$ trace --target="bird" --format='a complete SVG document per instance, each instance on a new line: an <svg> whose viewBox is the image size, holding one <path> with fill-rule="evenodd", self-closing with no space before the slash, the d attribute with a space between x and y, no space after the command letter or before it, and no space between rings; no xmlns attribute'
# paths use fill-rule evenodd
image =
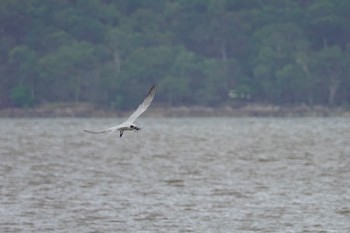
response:
<svg viewBox="0 0 350 233"><path fill-rule="evenodd" d="M84 129L85 132L94 134L111 133L118 131L121 138L123 135L124 131L141 131L141 128L134 123L134 122L141 114L147 110L154 98L156 90L156 85L154 85L153 84L144 100L133 113L129 116L127 120L120 124L119 125L104 129L103 130L95 131Z"/></svg>

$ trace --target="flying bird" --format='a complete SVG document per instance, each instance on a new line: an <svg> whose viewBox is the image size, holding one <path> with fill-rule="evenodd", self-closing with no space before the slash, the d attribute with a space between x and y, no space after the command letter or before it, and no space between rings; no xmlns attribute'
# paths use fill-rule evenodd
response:
<svg viewBox="0 0 350 233"><path fill-rule="evenodd" d="M126 131L139 131L142 129L133 122L144 112L145 112L150 105L155 95L156 89L156 85L153 85L149 91L145 99L144 100L135 111L131 114L127 120L120 124L109 128L98 131L84 130L86 132L95 134L108 133L112 133L116 131L120 131L120 136L121 138L125 130Z"/></svg>

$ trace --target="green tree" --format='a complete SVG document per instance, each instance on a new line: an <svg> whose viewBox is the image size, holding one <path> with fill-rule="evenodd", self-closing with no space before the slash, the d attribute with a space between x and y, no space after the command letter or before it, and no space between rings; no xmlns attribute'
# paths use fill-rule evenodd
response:
<svg viewBox="0 0 350 233"><path fill-rule="evenodd" d="M33 96L31 92L31 89L26 86L22 85L17 85L12 89L10 93L10 97L13 102L15 106L20 107L29 107L33 105L34 101Z"/></svg>
<svg viewBox="0 0 350 233"><path fill-rule="evenodd" d="M85 85L88 86L89 84L88 74L94 70L96 63L95 49L92 45L86 42L77 42L70 45L65 45L57 49L55 53L48 54L39 58L38 70L42 86L41 85L42 98L48 101L56 100L57 101L65 101L72 100L77 101L81 100L81 95Z"/></svg>
<svg viewBox="0 0 350 233"><path fill-rule="evenodd" d="M312 69L313 75L318 77L317 84L318 89L317 91L320 98L325 100L330 106L334 105L337 97L338 91L342 83L344 83L347 76L346 74L349 72L349 68L350 61L348 51L343 51L337 46L331 46L323 49L315 54L314 59L312 65Z"/></svg>
<svg viewBox="0 0 350 233"><path fill-rule="evenodd" d="M285 24L274 24L268 25L259 30L255 33L255 37L258 42L257 47L259 50L255 62L254 73L254 77L258 86L257 94L261 96L263 100L280 104L285 101L294 102L290 95L285 94L295 92L299 85L289 85L292 83L302 83L297 80L288 80L291 79L304 79L305 77L300 71L298 76L294 76L293 73L295 70L296 57L301 51L306 50L308 45L304 37L302 30L296 25L292 23ZM288 76L286 72L293 72Z"/></svg>
<svg viewBox="0 0 350 233"><path fill-rule="evenodd" d="M35 96L35 87L38 81L38 74L36 69L38 56L36 52L24 45L21 46L18 46L13 48L9 53L9 61L8 65L11 67L12 73L16 78L16 82L11 85L16 89L21 88L18 90L23 90L24 85L26 90L25 92L32 101L34 100ZM25 91L18 91L23 93Z"/></svg>
<svg viewBox="0 0 350 233"><path fill-rule="evenodd" d="M349 60L350 28L348 24L350 1L338 0L273 0L269 1L253 0L246 1L236 0L100 0L62 0L58 1L42 0L1 0L0 7L0 106L26 106L43 102L85 101L120 109L136 105L143 96L145 86L155 83L159 85L157 100L161 103L176 105L209 105L213 106L230 103L229 95L251 96L250 101L280 104L349 104L350 99Z"/></svg>
<svg viewBox="0 0 350 233"><path fill-rule="evenodd" d="M348 26L348 22L347 17L348 14L346 9L350 9L350 5L348 1L338 0L320 0L318 1L311 1L311 3L308 7L306 13L307 18L305 24L306 28L305 32L309 35L312 42L313 47L318 50L326 47L336 45L340 46L344 48L346 44L350 38L350 30Z"/></svg>

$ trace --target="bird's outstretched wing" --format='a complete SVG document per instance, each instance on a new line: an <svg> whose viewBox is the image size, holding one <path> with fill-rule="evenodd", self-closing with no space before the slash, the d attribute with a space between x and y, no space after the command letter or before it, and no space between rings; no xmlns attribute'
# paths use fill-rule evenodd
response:
<svg viewBox="0 0 350 233"><path fill-rule="evenodd" d="M119 125L117 126L116 126L109 128L97 131L88 130L84 129L84 131L89 133L96 134L108 133L112 133L116 131L121 126Z"/></svg>
<svg viewBox="0 0 350 233"><path fill-rule="evenodd" d="M143 112L147 110L147 109L150 105L155 95L156 89L156 85L153 85L149 91L147 95L142 104L140 104L138 108L132 113L126 121L127 122L134 122Z"/></svg>
<svg viewBox="0 0 350 233"><path fill-rule="evenodd" d="M132 124L143 112L147 110L147 109L151 103L155 95L156 86L154 85L153 85L147 95L142 104L140 104L138 108L134 111L126 121L119 125L105 129L97 131L89 130L84 130L85 132L95 134L112 133L118 130L120 130L122 132L124 130L130 130L130 124Z"/></svg>

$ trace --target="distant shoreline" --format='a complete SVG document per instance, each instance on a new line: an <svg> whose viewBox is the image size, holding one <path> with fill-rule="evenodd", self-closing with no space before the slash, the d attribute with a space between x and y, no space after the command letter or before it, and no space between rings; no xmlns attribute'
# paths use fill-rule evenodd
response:
<svg viewBox="0 0 350 233"><path fill-rule="evenodd" d="M326 106L309 106L303 105L287 107L283 106L265 105L251 104L239 107L224 106L220 107L185 106L173 107L167 107L153 106L143 115L150 117L350 117L350 108L335 107L331 108ZM40 118L71 117L124 117L129 115L131 111L114 111L110 109L105 109L86 103L58 103L54 104L47 104L32 108L8 108L0 109L0 118L19 118L36 117Z"/></svg>

